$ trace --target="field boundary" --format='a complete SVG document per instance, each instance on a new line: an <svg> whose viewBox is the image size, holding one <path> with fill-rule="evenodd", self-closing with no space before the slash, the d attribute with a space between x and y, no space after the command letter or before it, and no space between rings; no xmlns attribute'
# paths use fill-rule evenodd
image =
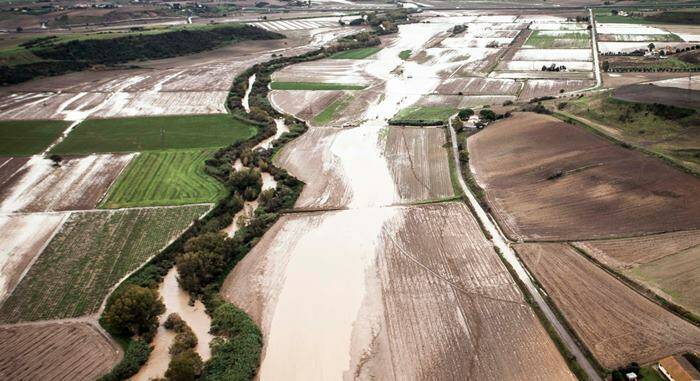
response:
<svg viewBox="0 0 700 381"><path fill-rule="evenodd" d="M659 159L667 165L690 175L700 178L700 173L680 163L676 160L664 154L650 150L641 146L624 141L613 136L593 126L587 119L562 111L554 111L551 115L557 118L568 124L580 127L593 133L598 136L603 138L614 144L623 148L635 150L653 158Z"/></svg>
<svg viewBox="0 0 700 381"><path fill-rule="evenodd" d="M700 317L681 306L657 294L647 287L626 276L617 270L603 264L583 249L567 241L567 245L594 264L638 294L650 301L658 305L676 316L693 325L700 328Z"/></svg>
<svg viewBox="0 0 700 381"><path fill-rule="evenodd" d="M528 267L527 263L521 259L521 256L517 249L517 244L516 247L510 245L518 257L523 266L527 271L536 287L544 291L544 295L542 297L552 310L570 335L574 338L586 357L596 369L597 372L602 375L605 375L611 371L601 365L573 328L568 320L561 311L556 304L546 292L546 290L539 281L533 274L532 270Z"/></svg>

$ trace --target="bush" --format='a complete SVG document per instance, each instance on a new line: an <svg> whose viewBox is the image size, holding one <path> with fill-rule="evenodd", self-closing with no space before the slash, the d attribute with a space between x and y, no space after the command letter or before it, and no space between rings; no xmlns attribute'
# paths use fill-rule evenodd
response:
<svg viewBox="0 0 700 381"><path fill-rule="evenodd" d="M213 313L211 333L222 337L212 342L212 357L207 363L204 370L203 379L209 381L249 380L254 377L258 367L262 345L262 336L257 326L244 312L229 303L221 303Z"/></svg>
<svg viewBox="0 0 700 381"><path fill-rule="evenodd" d="M232 189L242 195L244 200L251 201L256 199L262 187L262 177L260 171L255 168L244 168L230 174L228 184Z"/></svg>
<svg viewBox="0 0 700 381"><path fill-rule="evenodd" d="M203 364L201 357L193 350L191 349L177 354L172 357L165 375L166 380L171 381L191 381L196 379L202 374Z"/></svg>
<svg viewBox="0 0 700 381"><path fill-rule="evenodd" d="M116 295L112 303L107 306L103 316L103 321L112 333L123 336L140 336L147 342L151 341L158 325L158 316L165 311L165 307L156 290L142 287L135 285L129 285L120 293Z"/></svg>
<svg viewBox="0 0 700 381"><path fill-rule="evenodd" d="M495 112L489 109L481 109L479 115L480 115L480 119L489 122L496 120L496 116Z"/></svg>
<svg viewBox="0 0 700 381"><path fill-rule="evenodd" d="M178 279L180 286L185 290L195 295L201 294L204 288L211 283L222 273L225 263L223 254L217 252L207 251L194 251L184 253L177 258L177 262Z"/></svg>
<svg viewBox="0 0 700 381"><path fill-rule="evenodd" d="M474 111L473 110L469 108L464 108L466 109L461 109L458 113L458 115L459 119L464 120L465 120L474 115Z"/></svg>
<svg viewBox="0 0 700 381"><path fill-rule="evenodd" d="M152 350L149 344L143 340L139 339L135 339L130 341L122 359L110 372L99 379L101 381L113 381L124 380L129 378L137 373L142 365L147 361Z"/></svg>

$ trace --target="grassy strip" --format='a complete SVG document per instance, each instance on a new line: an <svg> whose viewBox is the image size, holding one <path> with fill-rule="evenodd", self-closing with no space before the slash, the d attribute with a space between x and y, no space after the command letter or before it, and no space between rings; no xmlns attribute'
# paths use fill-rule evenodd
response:
<svg viewBox="0 0 700 381"><path fill-rule="evenodd" d="M502 253L498 247L494 246L494 249L505 266L519 288L526 302L532 309L547 333L557 348L572 372L576 376L578 380L585 381L589 380L589 377L578 362L576 358L569 350L563 342L553 325L548 320L539 306L534 300L527 288L520 279L515 271L510 264L504 257Z"/></svg>
<svg viewBox="0 0 700 381"><path fill-rule="evenodd" d="M213 151L200 150L198 151L179 151L145 152L138 155L110 188L107 196L100 205L101 208L119 208L143 206L182 205L200 203L214 203L226 194L225 186L204 172L204 161L212 156Z"/></svg>
<svg viewBox="0 0 700 381"><path fill-rule="evenodd" d="M336 117L337 113L343 110L351 101L352 97L344 97L333 102L328 106L320 113L313 118L312 123L319 125L324 125L332 121Z"/></svg>
<svg viewBox="0 0 700 381"><path fill-rule="evenodd" d="M534 31L526 41L524 45L545 49L550 48L574 48L578 49L590 47L590 37L587 31L583 31L579 33L575 32L568 32L557 35L549 35L545 34L541 31Z"/></svg>
<svg viewBox="0 0 700 381"><path fill-rule="evenodd" d="M645 286L631 279L615 269L605 265L589 254L584 250L570 243L569 246L600 268L652 302L661 306L688 322L700 328L700 316L699 316L676 304L660 296Z"/></svg>
<svg viewBox="0 0 700 381"><path fill-rule="evenodd" d="M401 60L405 60L409 59L410 56L412 52L412 50L404 50L399 53L399 58L403 59Z"/></svg>
<svg viewBox="0 0 700 381"><path fill-rule="evenodd" d="M339 52L333 54L328 58L335 59L364 59L375 54L383 48L377 47L365 47L367 48L362 48L350 50Z"/></svg>
<svg viewBox="0 0 700 381"><path fill-rule="evenodd" d="M612 143L627 149L633 149L655 158L660 159L667 164L672 167L694 176L700 177L700 173L683 165L667 155L647 149L643 147L626 142L608 134L601 130L580 120L576 116L566 113L556 111L551 115L567 123L581 127L611 142Z"/></svg>
<svg viewBox="0 0 700 381"><path fill-rule="evenodd" d="M110 119L94 119L86 120L75 128L63 141L53 148L52 153L65 154L82 154L116 152L136 152L154 150L205 148L218 148L229 142L236 142L245 140L254 136L256 132L256 126L242 121L233 119L224 113L213 115L166 116L158 117L137 117Z"/></svg>
<svg viewBox="0 0 700 381"><path fill-rule="evenodd" d="M270 87L274 90L361 90L367 87L364 85L356 85L337 83L304 82L293 82L275 81L270 84Z"/></svg>
<svg viewBox="0 0 700 381"><path fill-rule="evenodd" d="M541 295L544 300L569 334L576 342L583 354L589 361L598 373L600 375L606 375L611 371L601 365L577 333L549 295L546 292ZM536 277L530 276L534 284L538 289L546 291ZM527 266L526 262L520 259L520 261L529 274L534 274L531 269ZM517 247L511 247L516 255L520 258L520 255L517 251Z"/></svg>
<svg viewBox="0 0 700 381"><path fill-rule="evenodd" d="M60 136L65 129L70 125L70 122L60 121L38 120L34 121L0 121L0 137L0 155L9 156L30 156L41 152Z"/></svg>
<svg viewBox="0 0 700 381"><path fill-rule="evenodd" d="M420 126L441 125L445 124L448 118L458 110L452 107L434 106L413 106L400 110L389 122L390 125L416 125Z"/></svg>

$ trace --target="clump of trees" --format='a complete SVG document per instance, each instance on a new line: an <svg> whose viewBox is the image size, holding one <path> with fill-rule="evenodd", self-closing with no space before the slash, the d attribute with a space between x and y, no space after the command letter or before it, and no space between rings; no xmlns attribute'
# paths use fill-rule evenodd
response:
<svg viewBox="0 0 700 381"><path fill-rule="evenodd" d="M468 119L473 115L475 114L474 110L470 108L464 108L459 111L458 114L459 119L463 120L467 120Z"/></svg>
<svg viewBox="0 0 700 381"><path fill-rule="evenodd" d="M258 198L262 187L262 177L260 171L256 168L243 168L231 173L229 179L228 183L231 188L242 195L243 199L247 201L252 201Z"/></svg>
<svg viewBox="0 0 700 381"><path fill-rule="evenodd" d="M166 380L171 381L186 381L193 380L201 376L203 369L203 361L195 349L197 345L197 338L192 330L181 318L178 314L172 313L168 317L164 324L164 328L177 332L169 351L171 359L165 375Z"/></svg>
<svg viewBox="0 0 700 381"><path fill-rule="evenodd" d="M541 71L553 72L566 71L567 67L564 65L557 65L553 63L549 65L550 66L544 65L542 66Z"/></svg>
<svg viewBox="0 0 700 381"><path fill-rule="evenodd" d="M135 285L130 285L121 292L114 296L114 300L107 307L103 316L104 324L109 327L111 332L121 336L138 337L143 338L146 342L150 342L154 336L158 325L158 316L165 311L165 307L156 290Z"/></svg>

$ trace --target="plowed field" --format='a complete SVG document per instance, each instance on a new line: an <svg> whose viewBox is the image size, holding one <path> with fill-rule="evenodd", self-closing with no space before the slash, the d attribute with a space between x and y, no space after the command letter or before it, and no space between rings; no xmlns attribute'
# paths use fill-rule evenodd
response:
<svg viewBox="0 0 700 381"><path fill-rule="evenodd" d="M120 359L122 355L120 348L112 343L90 324L81 322L67 323L48 323L0 327L0 341L4 349L0 352L0 375L4 380L25 381L48 380L74 381L79 380L94 380L107 373Z"/></svg>
<svg viewBox="0 0 700 381"><path fill-rule="evenodd" d="M700 182L694 177L667 166L659 160L613 144L583 129L541 114L517 113L512 117L493 124L483 131L469 138L470 164L477 180L482 186L500 224L508 236L528 239L562 239L569 240L610 237L700 228L700 200L695 195L700 194Z"/></svg>
<svg viewBox="0 0 700 381"><path fill-rule="evenodd" d="M681 319L637 293L585 258L567 244L517 244L517 251L572 327L603 366L613 368L633 362L648 363L675 353L700 350L700 329Z"/></svg>

